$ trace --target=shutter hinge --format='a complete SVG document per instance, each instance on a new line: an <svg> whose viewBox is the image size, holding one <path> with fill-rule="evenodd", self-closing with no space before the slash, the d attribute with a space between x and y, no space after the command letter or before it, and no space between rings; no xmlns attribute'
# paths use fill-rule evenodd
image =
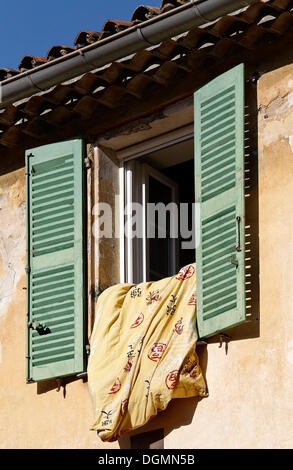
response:
<svg viewBox="0 0 293 470"><path fill-rule="evenodd" d="M238 267L239 263L237 259L235 254L232 254L231 257L231 264L236 265L234 266Z"/></svg>
<svg viewBox="0 0 293 470"><path fill-rule="evenodd" d="M87 372L82 372L84 373L77 374L76 377L83 380L85 382L87 380L88 374Z"/></svg>
<svg viewBox="0 0 293 470"><path fill-rule="evenodd" d="M31 268L28 266L25 267L25 271L28 275L31 271Z"/></svg>
<svg viewBox="0 0 293 470"><path fill-rule="evenodd" d="M263 71L257 71L259 70L255 71L246 79L246 83L248 83L250 82L254 84L257 84L258 80L261 78L264 73Z"/></svg>
<svg viewBox="0 0 293 470"><path fill-rule="evenodd" d="M31 170L31 174L30 172L25 172L26 177L27 176L31 176L34 172L33 167ZM31 153L28 155L27 156L28 158L33 157L35 156Z"/></svg>
<svg viewBox="0 0 293 470"><path fill-rule="evenodd" d="M237 224L238 240L238 246L236 247L236 251L240 252L241 250L242 252L241 247L241 230L240 232L241 217L239 216L236 217Z"/></svg>
<svg viewBox="0 0 293 470"><path fill-rule="evenodd" d="M86 345L85 347L87 355L91 354L90 353L90 345Z"/></svg>
<svg viewBox="0 0 293 470"><path fill-rule="evenodd" d="M86 169L90 169L92 166L92 160L87 157L87 158L84 159L84 164Z"/></svg>

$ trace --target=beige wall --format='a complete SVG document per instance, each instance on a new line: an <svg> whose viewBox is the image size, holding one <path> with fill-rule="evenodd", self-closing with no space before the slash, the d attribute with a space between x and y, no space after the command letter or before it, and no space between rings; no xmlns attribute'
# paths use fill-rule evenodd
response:
<svg viewBox="0 0 293 470"><path fill-rule="evenodd" d="M161 427L165 428L165 448L293 448L293 403L292 399L293 379L293 210L293 64L268 73L262 76L257 85L257 107L253 90L249 89L249 112L258 107L258 152L259 186L252 185L251 200L247 200L247 220L256 226L251 228L258 231L257 218L259 218L259 276L260 282L258 298L253 300L252 322L237 333L238 339L230 342L226 354L224 346L219 349L219 342L199 347L201 362L205 369L210 396L197 403L197 399L174 400L166 411L140 431L147 431ZM257 245L257 232L252 235L253 243ZM129 445L128 437L124 437L122 445ZM253 246L252 250L253 256L257 253L258 247ZM257 285L256 273L254 269L252 278ZM250 128L252 139L256 129ZM256 259L251 263L257 265ZM248 120L254 121L251 115Z"/></svg>
<svg viewBox="0 0 293 470"><path fill-rule="evenodd" d="M165 427L165 448L293 448L293 402L291 397L293 385L293 213L291 206L293 199L293 66L287 66L263 75L258 83L259 135L258 148L259 186L255 188L254 204L258 204L259 234L260 291L259 296L260 312L254 312L260 321L259 334L255 334L254 325L248 326L239 339L230 342L227 351L216 342L198 349L209 387L209 397L197 403L196 399L173 400L168 409L139 432ZM25 218L24 169L0 177L0 448L109 448L126 447L130 444L128 436L121 438L120 442L103 446L95 433L89 430L93 417L87 385L81 379L69 382L57 394L55 381L29 385L25 384L25 295ZM101 245L89 238L93 264L90 268L91 281L89 289L99 290L119 280L119 247L117 239ZM113 201L113 197L118 191L116 160L100 154L102 164L99 169L97 153L90 182L93 201L107 197ZM89 314L94 314L95 301L91 301Z"/></svg>
<svg viewBox="0 0 293 470"><path fill-rule="evenodd" d="M260 310L259 314L260 324L259 337L232 341L229 345L227 354L215 344L207 345L207 379L210 396L199 403L193 415L191 424L174 430L165 438L165 446L169 448L179 446L185 448L293 448L293 403L292 399L293 381L293 184L293 64L263 75L258 83L258 100L259 116L258 120L259 198L259 216ZM181 406L178 402L178 413Z"/></svg>
<svg viewBox="0 0 293 470"><path fill-rule="evenodd" d="M58 394L56 380L47 381L43 383L27 385L25 381L25 325L26 321L25 298L25 255L25 171L22 169L0 177L0 448L99 448L104 446L94 431L88 431L93 421L93 414L87 384L81 379L68 379L63 382L63 386ZM105 447L114 448L119 444L113 443Z"/></svg>

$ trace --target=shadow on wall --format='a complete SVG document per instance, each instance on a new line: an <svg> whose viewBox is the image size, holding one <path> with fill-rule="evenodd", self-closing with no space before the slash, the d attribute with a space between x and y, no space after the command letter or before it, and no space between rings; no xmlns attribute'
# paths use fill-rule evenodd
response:
<svg viewBox="0 0 293 470"><path fill-rule="evenodd" d="M136 448L141 449L153 449L164 448L163 438L169 434L175 429L191 424L195 414L198 403L204 398L198 397L191 398L172 399L166 410L162 412L145 425L121 437L118 441L121 449L132 449ZM205 379L206 381L206 375L208 359L207 345L197 345L196 351L198 355L200 365Z"/></svg>
<svg viewBox="0 0 293 470"><path fill-rule="evenodd" d="M66 397L66 386L71 383L74 382L82 380L83 384L87 382L87 378L85 373L81 377L73 376L58 378L51 379L40 382L37 383L37 393L38 395L43 394L49 392L53 390L56 390L56 392L62 393L64 400Z"/></svg>
<svg viewBox="0 0 293 470"><path fill-rule="evenodd" d="M257 77L253 81L250 77L252 71L247 70L246 88L245 93L246 98L245 109L245 173L244 177L245 183L245 277L246 303L246 322L236 327L226 330L223 334L214 336L208 339L208 343L215 343L220 342L220 347L225 347L225 353L228 354L228 342L251 338L258 338L260 333L259 288L259 220L258 208L259 204L258 185L258 121L257 98ZM133 448L134 436L138 436L136 444L140 443L142 449L155 448L163 448L163 440L156 442L156 431L163 429L165 437L174 430L190 424L194 418L197 407L202 398L195 398L177 399L172 400L166 410L144 426L120 438L119 443L121 449ZM197 351L204 376L206 377L207 364L208 360L207 345L197 345ZM145 432L145 439L142 438ZM156 446L160 442L160 447Z"/></svg>

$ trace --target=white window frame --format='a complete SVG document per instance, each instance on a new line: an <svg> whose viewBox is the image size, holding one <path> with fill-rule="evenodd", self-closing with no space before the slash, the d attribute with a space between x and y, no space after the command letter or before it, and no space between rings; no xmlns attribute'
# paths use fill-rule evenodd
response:
<svg viewBox="0 0 293 470"><path fill-rule="evenodd" d="M120 282L125 283L147 282L149 269L148 242L146 234L146 195L148 194L147 181L147 176L151 175L169 187L171 180L149 165L140 163L141 158L150 155L154 152L187 140L193 139L193 124L192 124L155 138L142 144L138 144L117 153L117 156L120 160L119 178L120 190ZM140 202L143 207L143 235L142 239L135 238L133 240L129 235L125 233L125 227L130 215L127 211L130 202ZM173 240L175 245L172 270L175 271L178 264L178 247L177 240ZM172 200L178 203L178 194L172 185ZM142 263L141 265L136 261L142 258ZM141 193L138 188L142 188ZM129 223L127 228L130 230Z"/></svg>
<svg viewBox="0 0 293 470"><path fill-rule="evenodd" d="M123 260L121 264L122 270L121 276L124 282L132 283L145 282L149 281L149 274L150 270L149 263L149 240L147 237L147 217L148 181L150 176L159 181L171 189L171 202L178 202L178 197L177 184L147 164L132 160L121 164L121 184L124 191L123 204L120 213L124 215L120 220L124 227L123 235L120 241L120 246L122 250L122 256ZM142 205L142 238L131 238L131 225L125 223L131 219L130 209L131 204L137 202ZM178 244L176 239L171 239L172 247L171 266L171 270L175 273L178 266ZM128 231L128 233L125 232L125 226ZM171 218L171 222L176 222Z"/></svg>

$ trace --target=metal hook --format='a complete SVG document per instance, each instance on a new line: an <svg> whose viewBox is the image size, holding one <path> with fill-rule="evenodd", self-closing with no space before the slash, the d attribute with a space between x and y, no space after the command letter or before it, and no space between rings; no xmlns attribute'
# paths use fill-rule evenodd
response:
<svg viewBox="0 0 293 470"><path fill-rule="evenodd" d="M60 391L62 384L62 380L60 378L56 378L57 386L57 390L55 391L59 392L60 392Z"/></svg>
<svg viewBox="0 0 293 470"><path fill-rule="evenodd" d="M221 348L224 341L225 345L225 351L227 355L228 348L228 344L230 341L230 337L228 335L221 333L219 336L220 343L219 348Z"/></svg>

